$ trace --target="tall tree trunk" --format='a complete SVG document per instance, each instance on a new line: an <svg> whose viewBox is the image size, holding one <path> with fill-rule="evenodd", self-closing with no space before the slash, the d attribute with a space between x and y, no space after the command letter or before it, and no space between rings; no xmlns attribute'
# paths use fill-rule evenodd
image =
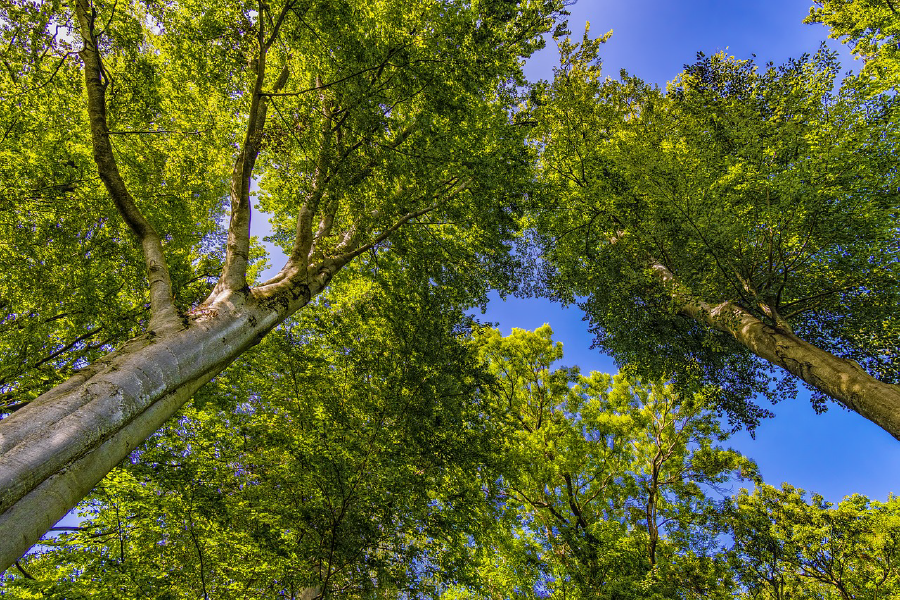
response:
<svg viewBox="0 0 900 600"><path fill-rule="evenodd" d="M0 422L0 572L11 566L55 523L76 505L103 477L179 409L203 385L324 288L334 272L328 270L307 285L297 285L272 298L227 292L186 320L183 328L160 335L150 332L132 340Z"/></svg>
<svg viewBox="0 0 900 600"><path fill-rule="evenodd" d="M870 375L856 362L838 357L813 345L785 329L766 324L742 307L729 301L713 306L693 296L681 286L673 274L662 264L656 262L651 265L656 277L661 280L679 305L682 313L706 325L727 333L760 358L783 368L816 389L833 398L847 408L874 422L900 441L900 387L880 381Z"/></svg>
<svg viewBox="0 0 900 600"><path fill-rule="evenodd" d="M651 570L655 567L656 561L656 555L659 539L659 528L657 520L659 485L660 454L658 451L652 465L651 472L651 481L649 487L648 499L645 505L645 513L649 538L648 541L648 555L649 565Z"/></svg>

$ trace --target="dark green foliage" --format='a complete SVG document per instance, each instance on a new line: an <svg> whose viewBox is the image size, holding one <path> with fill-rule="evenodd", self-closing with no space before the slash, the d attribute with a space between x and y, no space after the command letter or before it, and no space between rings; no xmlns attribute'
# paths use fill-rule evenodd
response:
<svg viewBox="0 0 900 600"><path fill-rule="evenodd" d="M540 124L533 137L540 150L544 195L536 200L534 222L545 263L543 276L550 297L579 304L588 315L597 346L650 377L697 378L721 386L720 407L751 428L767 413L747 400L757 393L778 401L791 386L727 333L710 328L687 315L650 268L656 262L666 267L689 295L714 307L729 301L766 323L793 332L815 346L856 362L885 383L895 383L898 369L896 306L900 303L897 234L898 176L895 154L898 138L895 97L860 93L852 84L835 91L839 66L828 50L765 69L721 54L700 57L664 92L626 75L621 81L601 80L596 43L586 36L581 45L562 41L563 65L531 111Z"/></svg>

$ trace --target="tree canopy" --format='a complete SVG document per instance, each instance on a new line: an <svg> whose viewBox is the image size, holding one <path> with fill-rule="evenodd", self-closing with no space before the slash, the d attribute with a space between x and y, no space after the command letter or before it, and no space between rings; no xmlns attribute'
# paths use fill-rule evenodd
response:
<svg viewBox="0 0 900 600"><path fill-rule="evenodd" d="M836 506L792 486L766 486L754 462L727 446L729 435L769 414L753 398L791 396L798 378L813 390L817 409L830 397L900 438L898 214L896 11L891 3L823 1L810 14L867 61L860 74L840 81L838 60L826 48L775 67L720 54L701 55L663 91L623 72L618 81L600 76L601 38L568 39L565 0L271 0L220 5L205 2L12 0L0 7L0 472L0 593L11 597L232 598L883 598L898 594L897 504L853 496ZM563 352L547 326L506 336L466 314L492 291L542 294L584 307L598 346L620 362L616 376L557 366ZM562 57L553 81L528 83L521 67L552 30ZM275 275L263 281L268 258L249 226L258 207L272 216L270 237L287 258ZM23 555L75 505L82 522Z"/></svg>
<svg viewBox="0 0 900 600"><path fill-rule="evenodd" d="M900 8L894 0L816 0L805 23L821 23L829 26L830 36L848 45L856 58L863 60L865 64L860 73L862 81L878 91L895 88L900 78L900 46L897 41L900 34Z"/></svg>
<svg viewBox="0 0 900 600"><path fill-rule="evenodd" d="M900 437L896 306L900 300L900 273L897 269L897 111L895 94L867 94L854 85L837 86L838 63L828 50L760 70L753 62L720 55L698 57L664 92L626 74L621 80L601 79L598 50L603 38L591 40L586 32L581 44L561 40L562 64L553 81L531 96L544 190L534 217L544 258L544 277L551 295L570 303L577 300L590 318L600 348L656 377L679 373L725 384L723 402L738 419L753 425L762 413L743 401L755 392L777 397L786 391L769 369L775 364L801 379L816 392L817 403L830 396Z"/></svg>
<svg viewBox="0 0 900 600"><path fill-rule="evenodd" d="M24 566L35 579L18 581L22 588L73 597L96 595L124 598L239 597L301 597L303 590L327 590L328 596L381 597L432 590L441 576L465 572L466 530L478 524L477 507L487 505L480 486L492 483L472 475L495 460L489 453L494 429L475 392L485 382L473 348L459 335L466 320L432 290L389 277L368 283L357 274L351 284L345 276L313 311L304 311L241 358L178 417L170 421L99 486L80 510L86 519L79 530L58 538L59 550Z"/></svg>
<svg viewBox="0 0 900 600"><path fill-rule="evenodd" d="M729 435L713 407L714 395L702 387L686 394L671 386L558 366L563 351L547 326L502 337L498 331L478 325L424 289L397 297L387 280L373 285L357 279L351 287L339 282L329 293L336 301L305 312L249 353L103 481L81 507L83 521L5 574L5 592L12 597L309 598L599 598L636 599L887 598L900 591L897 501L877 502L853 495L836 506L786 484L780 489L764 484L754 462L726 446ZM409 324L413 315L422 317L428 336ZM756 486L733 493L740 482Z"/></svg>
<svg viewBox="0 0 900 600"><path fill-rule="evenodd" d="M387 250L396 267L408 269L457 298L479 299L491 285L505 286L512 263L507 246L516 225L516 200L531 183L524 131L509 120L521 79L521 60L539 47L562 4L556 0L404 3L323 2L291 0L216 6L189 3L13 2L1 9L5 67L1 84L5 196L3 306L4 408L13 413L1 422L0 536L19 541L2 553L4 568L199 389L249 347L323 290L338 272L358 256L375 270ZM274 214L276 239L288 252L287 262L273 280L254 282L251 263L259 254L249 236L251 186L259 184L262 205ZM29 257L36 270L21 269L20 252Z"/></svg>

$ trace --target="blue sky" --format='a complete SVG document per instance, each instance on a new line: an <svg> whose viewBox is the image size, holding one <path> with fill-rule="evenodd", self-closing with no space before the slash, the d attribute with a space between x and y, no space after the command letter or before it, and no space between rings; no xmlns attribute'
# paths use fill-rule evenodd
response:
<svg viewBox="0 0 900 600"><path fill-rule="evenodd" d="M812 3L807 0L704 0L661 1L657 0L582 0L570 8L569 26L574 38L580 38L586 21L590 21L592 38L613 29L613 36L601 50L604 73L617 78L621 69L662 87L694 59L698 50L708 54L722 50L743 59L755 53L760 64L770 60L778 63L806 52L814 52L827 37L826 28L802 23ZM833 404L825 415L816 415L808 402L808 394L802 391L796 401L787 400L773 407L776 417L761 423L755 440L745 433L736 434L729 444L758 462L765 481L777 486L784 482L819 493L834 503L855 492L884 501L891 492L900 492L896 475L900 470L900 443L872 423ZM494 299L482 319L497 323L505 335L514 327L533 329L549 322L556 339L564 343L564 364L581 366L583 371L596 370L612 372L616 369L610 358L590 349L591 337L578 307L563 308L543 299ZM558 63L556 47L550 39L547 48L529 61L525 72L531 80L552 78L552 68ZM860 65L842 51L845 71ZM838 42L830 41L832 48L842 48Z"/></svg>
<svg viewBox="0 0 900 600"><path fill-rule="evenodd" d="M778 63L806 52L814 52L827 36L827 29L818 25L805 25L801 22L808 14L813 0L680 0L676 1L648 0L580 0L570 8L569 26L574 38L580 39L587 21L591 23L591 36L596 37L612 29L614 35L601 51L605 74L617 77L621 68L645 80L662 85L682 70L684 64L693 62L698 50L708 55L721 50L742 58L749 58L754 52L761 63L771 60ZM545 50L531 59L526 68L530 79L551 78L551 69L557 63L556 50L551 39ZM832 47L840 47L839 43L831 41Z"/></svg>

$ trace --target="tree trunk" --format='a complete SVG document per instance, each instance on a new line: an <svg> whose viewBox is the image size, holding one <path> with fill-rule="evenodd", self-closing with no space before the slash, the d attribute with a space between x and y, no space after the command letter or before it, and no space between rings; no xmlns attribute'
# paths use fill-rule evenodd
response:
<svg viewBox="0 0 900 600"><path fill-rule="evenodd" d="M321 588L316 586L306 588L299 594L298 600L314 600L317 598L321 597Z"/></svg>
<svg viewBox="0 0 900 600"><path fill-rule="evenodd" d="M300 308L327 285L331 271L316 277L310 286L297 285L273 297L226 293L185 320L184 328L157 336L152 332L139 336L0 422L0 572L14 564L43 534L70 510L111 470L180 408L200 388L279 323Z"/></svg>
<svg viewBox="0 0 900 600"><path fill-rule="evenodd" d="M656 552L659 540L659 529L657 521L657 503L659 491L659 469L660 465L656 463L660 459L660 454L658 451L651 468L651 479L647 501L645 507L645 512L649 537L648 544L648 555L649 565L651 570L655 567L656 559Z"/></svg>
<svg viewBox="0 0 900 600"><path fill-rule="evenodd" d="M714 307L682 290L675 276L661 263L653 263L653 272L667 287L675 300L679 302L682 313L702 323L731 335L740 343L760 358L783 368L816 389L833 398L847 408L874 422L900 441L900 387L880 381L870 375L855 361L840 358L811 344L785 329L766 324L745 309L731 302L724 302Z"/></svg>

